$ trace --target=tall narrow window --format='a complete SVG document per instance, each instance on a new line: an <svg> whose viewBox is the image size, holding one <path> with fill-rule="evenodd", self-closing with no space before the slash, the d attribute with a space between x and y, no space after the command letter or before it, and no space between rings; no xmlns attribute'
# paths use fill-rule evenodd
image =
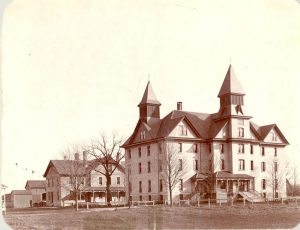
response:
<svg viewBox="0 0 300 230"><path fill-rule="evenodd" d="M251 160L250 165L251 170L254 170L254 164L253 160Z"/></svg>
<svg viewBox="0 0 300 230"><path fill-rule="evenodd" d="M250 154L253 154L253 145L250 145Z"/></svg>
<svg viewBox="0 0 300 230"><path fill-rule="evenodd" d="M183 168L183 164L182 159L179 159L179 170L181 171Z"/></svg>
<svg viewBox="0 0 300 230"><path fill-rule="evenodd" d="M141 147L138 148L138 154L140 158L141 156Z"/></svg>
<svg viewBox="0 0 300 230"><path fill-rule="evenodd" d="M261 171L264 171L262 172L266 171L266 163L265 162L261 162Z"/></svg>
<svg viewBox="0 0 300 230"><path fill-rule="evenodd" d="M220 144L220 152L223 153L224 153L224 144Z"/></svg>
<svg viewBox="0 0 300 230"><path fill-rule="evenodd" d="M243 159L239 159L239 170L245 170L245 161Z"/></svg>
<svg viewBox="0 0 300 230"><path fill-rule="evenodd" d="M148 165L148 173L152 172L151 171L151 162L149 160Z"/></svg>
<svg viewBox="0 0 300 230"><path fill-rule="evenodd" d="M274 162L274 171L277 172L278 170L278 162Z"/></svg>
<svg viewBox="0 0 300 230"><path fill-rule="evenodd" d="M180 179L180 191L183 191L183 179Z"/></svg>
<svg viewBox="0 0 300 230"><path fill-rule="evenodd" d="M131 149L129 149L128 152L128 158L131 159Z"/></svg>
<svg viewBox="0 0 300 230"><path fill-rule="evenodd" d="M195 160L194 163L194 170L196 170L197 172L198 168L198 160Z"/></svg>
<svg viewBox="0 0 300 230"><path fill-rule="evenodd" d="M148 192L151 192L151 180L148 180Z"/></svg>
<svg viewBox="0 0 300 230"><path fill-rule="evenodd" d="M142 196L139 196L140 201L142 201Z"/></svg>
<svg viewBox="0 0 300 230"><path fill-rule="evenodd" d="M238 137L244 137L244 128L239 127L238 130Z"/></svg>
<svg viewBox="0 0 300 230"><path fill-rule="evenodd" d="M144 140L146 135L145 136L145 131L141 131L140 135L140 139L143 140Z"/></svg>
<svg viewBox="0 0 300 230"><path fill-rule="evenodd" d="M150 156L150 146L147 146L147 156Z"/></svg>
<svg viewBox="0 0 300 230"><path fill-rule="evenodd" d="M265 147L262 147L261 150L262 157L263 156L265 155Z"/></svg>
<svg viewBox="0 0 300 230"><path fill-rule="evenodd" d="M151 195L148 196L149 201L153 200L152 199Z"/></svg>
<svg viewBox="0 0 300 230"><path fill-rule="evenodd" d="M225 170L225 160L223 158L221 161L221 170Z"/></svg>
<svg viewBox="0 0 300 230"><path fill-rule="evenodd" d="M274 151L274 157L277 157L277 148L275 146Z"/></svg>
<svg viewBox="0 0 300 230"><path fill-rule="evenodd" d="M182 125L179 126L180 130L180 135L183 136L187 136L187 130L186 126Z"/></svg>
<svg viewBox="0 0 300 230"><path fill-rule="evenodd" d="M163 190L163 181L164 180L160 179L160 185L159 183L160 188L160 192L164 191Z"/></svg>
<svg viewBox="0 0 300 230"><path fill-rule="evenodd" d="M264 179L262 179L262 189L266 189L266 180Z"/></svg>
<svg viewBox="0 0 300 230"><path fill-rule="evenodd" d="M142 190L142 181L139 181L139 191L141 194Z"/></svg>
<svg viewBox="0 0 300 230"><path fill-rule="evenodd" d="M278 190L278 179L274 179L275 189L276 190Z"/></svg>
<svg viewBox="0 0 300 230"><path fill-rule="evenodd" d="M117 177L117 184L120 185L120 177Z"/></svg>
<svg viewBox="0 0 300 230"><path fill-rule="evenodd" d="M198 145L196 144L193 145L194 153L197 153L198 151Z"/></svg>
<svg viewBox="0 0 300 230"><path fill-rule="evenodd" d="M139 164L139 174L143 173L142 172L142 167L140 162Z"/></svg>
<svg viewBox="0 0 300 230"><path fill-rule="evenodd" d="M238 153L244 153L244 144L239 144L238 147Z"/></svg>
<svg viewBox="0 0 300 230"><path fill-rule="evenodd" d="M99 177L99 185L102 185L102 177Z"/></svg>
<svg viewBox="0 0 300 230"><path fill-rule="evenodd" d="M179 152L182 152L182 143L178 143L179 145Z"/></svg>

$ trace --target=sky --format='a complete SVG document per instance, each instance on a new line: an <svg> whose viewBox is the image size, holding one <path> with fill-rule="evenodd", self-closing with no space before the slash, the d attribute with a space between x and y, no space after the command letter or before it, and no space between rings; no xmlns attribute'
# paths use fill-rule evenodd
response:
<svg viewBox="0 0 300 230"><path fill-rule="evenodd" d="M161 117L176 109L176 101L183 101L183 110L208 113L217 112L219 107L218 94L230 62L245 92L245 107L252 120L259 125L276 123L290 143L286 150L287 158L296 163L300 163L299 150L299 116L300 32L300 4L295 0L263 0L243 1L239 0L183 1L129 1L69 0L62 1L44 0L14 0L6 7L2 19L1 39L2 43L1 84L2 95L1 128L1 163L2 183L8 186L8 191L15 189L24 189L27 179L42 179L50 159L59 159L61 150L70 144L86 143L101 133L116 133L125 140L132 132L138 119L138 106L149 79L161 105Z"/></svg>

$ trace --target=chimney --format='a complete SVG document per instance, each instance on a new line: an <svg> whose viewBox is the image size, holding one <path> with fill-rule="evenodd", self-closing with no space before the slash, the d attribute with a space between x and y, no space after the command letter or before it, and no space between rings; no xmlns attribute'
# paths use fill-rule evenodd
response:
<svg viewBox="0 0 300 230"><path fill-rule="evenodd" d="M181 111L182 109L182 102L177 102L177 110Z"/></svg>
<svg viewBox="0 0 300 230"><path fill-rule="evenodd" d="M83 161L87 161L87 151L83 151Z"/></svg>
<svg viewBox="0 0 300 230"><path fill-rule="evenodd" d="M119 154L121 153L118 152L116 157L116 161L119 162Z"/></svg>
<svg viewBox="0 0 300 230"><path fill-rule="evenodd" d="M65 154L63 157L64 160L67 160L67 156Z"/></svg>
<svg viewBox="0 0 300 230"><path fill-rule="evenodd" d="M79 153L75 153L75 160L79 160Z"/></svg>

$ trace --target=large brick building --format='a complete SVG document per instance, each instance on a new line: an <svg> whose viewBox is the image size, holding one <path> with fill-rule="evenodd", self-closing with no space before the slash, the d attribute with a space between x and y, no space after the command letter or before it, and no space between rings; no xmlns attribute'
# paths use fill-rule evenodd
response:
<svg viewBox="0 0 300 230"><path fill-rule="evenodd" d="M222 198L232 196L240 196L260 200L264 197L272 198L286 196L284 165L285 154L284 149L288 142L276 124L260 126L254 123L251 116L245 110L244 99L245 93L235 75L232 66L230 65L218 95L220 102L219 111L212 114L182 111L182 102L177 103L177 109L172 111L164 117L159 116L161 103L158 101L149 81L139 106L139 118L133 133L123 145L126 152L126 177L129 181L127 191L131 200L169 200L168 188L162 179L163 168L166 167L163 156L166 151L166 146L172 145L176 150L179 165L185 161L183 177L179 178L173 192L173 199L189 199L198 194L207 194ZM209 189L208 178L212 178L213 188Z"/></svg>

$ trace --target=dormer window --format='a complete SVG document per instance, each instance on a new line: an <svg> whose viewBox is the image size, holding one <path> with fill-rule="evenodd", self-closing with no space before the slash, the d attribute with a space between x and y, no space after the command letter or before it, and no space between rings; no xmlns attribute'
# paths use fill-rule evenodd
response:
<svg viewBox="0 0 300 230"><path fill-rule="evenodd" d="M271 133L272 137L272 141L277 141L277 137L275 133L273 132Z"/></svg>
<svg viewBox="0 0 300 230"><path fill-rule="evenodd" d="M180 135L183 136L187 136L187 127L183 125L181 125L179 126L180 130Z"/></svg>
<svg viewBox="0 0 300 230"><path fill-rule="evenodd" d="M145 136L145 131L141 131L140 135L140 139L143 140L144 140L146 135Z"/></svg>

